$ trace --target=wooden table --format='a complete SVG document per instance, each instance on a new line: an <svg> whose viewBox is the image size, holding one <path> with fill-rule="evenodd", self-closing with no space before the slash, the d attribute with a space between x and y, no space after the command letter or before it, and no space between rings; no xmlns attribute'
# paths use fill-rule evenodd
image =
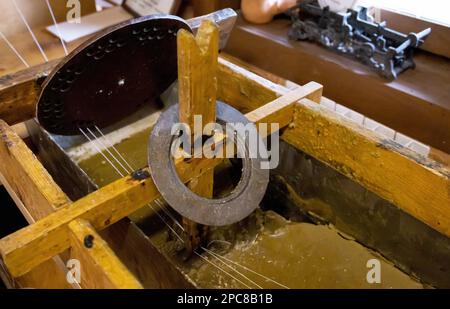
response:
<svg viewBox="0 0 450 309"><path fill-rule="evenodd" d="M253 65L300 84L313 80L324 85L325 96L413 138L450 154L450 73L450 63L448 59L419 51L415 57L417 66L415 70L409 70L401 74L397 80L390 82L380 77L368 67L354 60L328 50L314 43L289 41L287 35L290 25L290 20L279 19L265 25L253 25L239 18L237 24L225 51L230 54Z"/></svg>

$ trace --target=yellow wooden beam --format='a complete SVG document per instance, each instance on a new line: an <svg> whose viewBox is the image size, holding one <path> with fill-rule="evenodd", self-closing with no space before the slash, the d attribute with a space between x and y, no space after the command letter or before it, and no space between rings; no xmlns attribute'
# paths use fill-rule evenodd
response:
<svg viewBox="0 0 450 309"><path fill-rule="evenodd" d="M191 33L185 30L180 30L177 37L178 59L179 111L180 121L186 123L192 128L194 124L194 115L201 115L203 118L203 123L215 122L216 118L215 106L217 94L217 71L219 40L219 29L211 20L205 20L202 23L195 38Z"/></svg>
<svg viewBox="0 0 450 309"><path fill-rule="evenodd" d="M280 127L284 127L290 124L294 119L294 112L297 101L301 98L314 98L316 102L320 102L323 86L315 82L311 82L303 86L290 92L246 114L246 117L251 121L255 123L278 123Z"/></svg>
<svg viewBox="0 0 450 309"><path fill-rule="evenodd" d="M194 115L202 116L202 121L204 125L216 122L217 71L219 42L219 29L211 20L206 20L202 22L195 38L191 33L185 30L180 30L177 37L178 59L179 110L179 121L185 123L190 127L193 133L194 128ZM203 174L194 181L187 184L190 189L197 194L204 197L212 198L213 194L213 189L214 169L210 169L209 171ZM202 230L206 228L198 225L193 221L183 218L183 224L187 235L190 239L187 243L188 247L191 252L200 246ZM202 136L192 136L195 138L202 138Z"/></svg>
<svg viewBox="0 0 450 309"><path fill-rule="evenodd" d="M72 259L77 259L80 263L80 267L79 271L80 279L79 285L83 288L100 288L123 289L138 289L142 288L141 284L130 272L111 249L108 245L95 230L87 220L77 219L69 223L70 237L71 246L70 255Z"/></svg>

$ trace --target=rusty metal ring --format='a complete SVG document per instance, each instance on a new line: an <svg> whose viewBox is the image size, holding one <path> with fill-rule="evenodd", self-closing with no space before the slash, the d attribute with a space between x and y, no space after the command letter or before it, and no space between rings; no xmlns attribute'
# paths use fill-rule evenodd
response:
<svg viewBox="0 0 450 309"><path fill-rule="evenodd" d="M241 179L234 190L226 197L219 199L210 199L199 196L182 183L176 171L171 152L172 144L175 138L171 133L172 125L179 122L178 104L171 107L161 115L151 133L148 148L148 161L154 183L164 199L181 215L191 220L206 225L219 226L228 225L240 221L252 213L259 205L265 193L269 179L269 171L261 168L261 164L267 157L266 149L259 149L258 154L255 158L250 158L248 141L246 137L239 133L235 134L236 142L244 146L245 152L242 156L243 167ZM217 102L216 115L219 123L239 123L246 125L254 126L243 114L225 103ZM258 135L259 145L264 145L262 138Z"/></svg>

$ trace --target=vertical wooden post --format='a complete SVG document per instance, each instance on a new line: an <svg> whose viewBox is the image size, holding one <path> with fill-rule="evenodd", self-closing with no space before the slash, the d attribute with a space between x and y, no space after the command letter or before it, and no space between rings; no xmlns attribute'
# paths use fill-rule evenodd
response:
<svg viewBox="0 0 450 309"><path fill-rule="evenodd" d="M209 123L216 121L216 113L215 109L217 93L217 75L219 40L219 28L211 21L207 20L202 23L198 31L196 38L188 31L182 30L178 33L178 71L179 93L179 116L180 122L187 123L192 131L194 127L194 115L201 115L203 126ZM188 183L188 187L194 192L201 196L205 197L212 198L213 194L213 182L214 170L210 170L194 181ZM200 244L202 235L202 231L205 232L205 227L201 227L195 223L184 218L183 221L185 229L189 237L188 246L189 251L195 250ZM201 135L193 138L202 138Z"/></svg>

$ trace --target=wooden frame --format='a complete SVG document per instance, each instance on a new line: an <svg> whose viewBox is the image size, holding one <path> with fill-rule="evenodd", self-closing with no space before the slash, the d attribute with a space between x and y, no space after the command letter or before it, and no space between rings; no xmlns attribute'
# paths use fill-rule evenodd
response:
<svg viewBox="0 0 450 309"><path fill-rule="evenodd" d="M97 274L88 278L81 287L140 288L140 284L97 232L115 223L157 198L159 195L147 169L125 177L76 201L71 202L50 176L28 147L8 125L29 119L34 113L42 72L50 70L52 63L1 79L0 87L0 118L7 119L10 123L0 122L0 173L3 177L2 181L16 201L20 209L28 218L30 225L0 240L0 252L2 261L13 278L26 278L35 272L42 273L43 265L59 255L64 256L69 248L72 256L81 258L89 272ZM446 236L450 236L450 170L434 161L422 158L396 144L362 128L328 111L317 103L327 98L322 97L322 85L312 82L292 91L271 82L225 60L219 58L217 74L218 82L217 97L244 112L249 119L256 123L278 122L282 131L282 139L308 154L315 157L384 198ZM186 162L182 160L175 162L180 176L185 183L204 174L221 161L193 159ZM94 238L93 244L88 246L84 241L89 235ZM65 272L61 270L60 275L65 276Z"/></svg>

